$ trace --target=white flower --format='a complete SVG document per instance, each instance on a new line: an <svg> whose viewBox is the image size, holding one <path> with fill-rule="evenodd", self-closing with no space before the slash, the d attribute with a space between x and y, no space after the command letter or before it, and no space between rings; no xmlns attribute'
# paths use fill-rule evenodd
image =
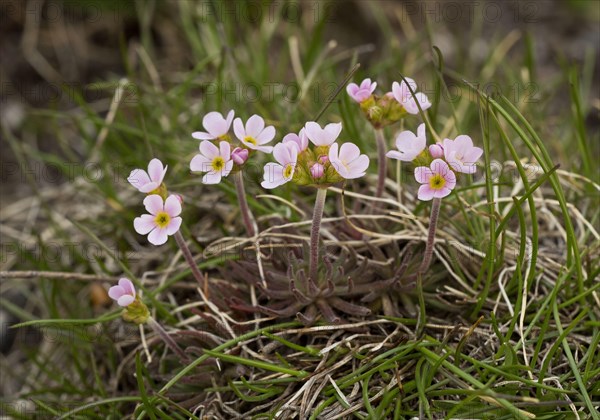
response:
<svg viewBox="0 0 600 420"><path fill-rule="evenodd" d="M190 163L190 170L198 172L206 172L202 179L203 184L216 184L220 182L222 178L228 176L233 167L233 160L231 159L230 144L225 141L221 141L218 148L211 142L207 140L201 142L199 148L201 153L194 156Z"/></svg>
<svg viewBox="0 0 600 420"><path fill-rule="evenodd" d="M369 165L369 159L367 155L360 153L360 149L354 144L348 142L339 147L339 154L338 151L338 144L336 143L332 144L329 153L329 161L330 163L339 175L346 179L354 179L364 176Z"/></svg>
<svg viewBox="0 0 600 420"><path fill-rule="evenodd" d="M266 164L264 168L263 181L261 184L263 188L270 189L280 186L290 181L293 177L297 161L298 150L295 144L289 142L287 143L279 143L274 147L273 154L274 157L278 163L271 162Z"/></svg>
<svg viewBox="0 0 600 420"><path fill-rule="evenodd" d="M416 135L410 131L404 131L398 134L396 141L396 148L399 149L390 151L385 155L390 158L408 162L412 161L426 148L426 139L425 124L421 123L417 129L417 135Z"/></svg>
<svg viewBox="0 0 600 420"><path fill-rule="evenodd" d="M263 146L272 141L275 136L275 128L272 126L265 127L265 123L263 118L257 115L253 115L247 121L245 127L240 118L236 118L233 124L236 137L247 147L254 150L258 150L267 153L271 153L273 146Z"/></svg>

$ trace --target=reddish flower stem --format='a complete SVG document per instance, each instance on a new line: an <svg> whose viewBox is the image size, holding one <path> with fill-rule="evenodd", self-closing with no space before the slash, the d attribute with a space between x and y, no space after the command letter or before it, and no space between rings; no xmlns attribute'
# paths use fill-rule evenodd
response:
<svg viewBox="0 0 600 420"><path fill-rule="evenodd" d="M327 190L326 188L318 188L315 203L313 215L313 221L311 229L310 248L310 279L312 279L315 284L319 285L318 277L319 243L320 229Z"/></svg>
<svg viewBox="0 0 600 420"><path fill-rule="evenodd" d="M256 232L254 226L253 217L248 205L244 186L243 177L241 170L236 172L233 176L237 194L240 210L246 230L248 236L252 237L256 235Z"/></svg>
<svg viewBox="0 0 600 420"><path fill-rule="evenodd" d="M434 198L432 202L427 242L423 260L419 268L418 273L421 274L425 272L429 267L432 259L434 243L435 239L435 235L439 213L441 202L441 198Z"/></svg>
<svg viewBox="0 0 600 420"><path fill-rule="evenodd" d="M202 274L197 265L190 250L185 241L180 231L178 231L173 235L186 261L190 267L193 275L200 285L204 285L205 281L204 275Z"/></svg>
<svg viewBox="0 0 600 420"><path fill-rule="evenodd" d="M386 145L383 133L383 129L377 128L375 132L378 156L378 178L375 197L380 198L382 195L384 190L387 171L386 152L387 154Z"/></svg>
<svg viewBox="0 0 600 420"><path fill-rule="evenodd" d="M183 363L187 363L189 359L185 353L169 335L159 323L153 318L149 317L146 322L152 328L154 332L158 334L164 342L180 359Z"/></svg>

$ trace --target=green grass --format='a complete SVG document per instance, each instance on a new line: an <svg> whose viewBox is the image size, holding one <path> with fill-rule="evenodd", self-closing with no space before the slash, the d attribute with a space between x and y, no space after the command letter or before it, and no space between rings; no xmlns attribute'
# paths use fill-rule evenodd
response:
<svg viewBox="0 0 600 420"><path fill-rule="evenodd" d="M430 22L415 32L408 23L370 3L364 5L384 40L367 55L364 45L331 44L336 25L323 15L311 26L286 21L281 16L256 22L205 19L191 1L134 8L140 28L140 46L122 45L124 80L116 76L93 83L105 99L91 104L78 95L74 109L29 109L22 129L16 134L3 127L3 134L22 168L47 164L63 173L66 183L47 183L36 173L23 172L31 195L17 202L3 203L2 225L10 227L2 270L86 273L110 278L126 275L134 281L157 319L168 329L194 332L203 338L175 337L187 346L192 362L181 366L147 330L143 347L138 329L124 325L115 309L89 304L93 286L111 284L87 278L56 278L46 275L2 278L3 289L23 294L26 305L0 299L2 308L20 320L16 327L18 349L1 359L2 375L17 378L17 390L1 398L2 409L15 418L31 418L31 412L58 418L202 418L203 414L230 419L240 412L246 418L359 418L600 419L600 304L599 172L596 165L600 135L589 120L598 107L593 92L597 48L588 51L583 62L538 63L536 32L484 34L484 22L476 21L469 30L471 39L487 37L493 47L480 62L470 56L469 45L453 34L451 58L434 40L446 23ZM400 308L401 317L384 316L380 304L367 319L350 319L344 329L321 324L308 328L292 320L259 320L222 312L204 300L172 240L160 248L145 247L132 228L132 219L142 211L139 195L124 181L132 168L144 167L153 156L168 164L168 187L184 196L183 231L196 255L206 254L198 265L216 282L247 298L248 286L228 277L228 261L240 255L213 255L211 245L222 238L243 236L234 190L230 182L206 187L187 167L199 144L189 134L199 129L205 112L234 110L244 119L257 112L277 128L278 139L318 116L320 122L343 121L343 139L355 141L376 162L373 131L342 89L347 76L356 81L372 76L384 90L402 76L414 77L436 103L427 114L429 127L442 138L468 133L485 151L477 176L461 179L456 192L442 203L434 264L424 280L422 295L409 292L401 298L418 307L419 296L424 302L420 324L408 306ZM360 213L355 220L385 254L388 240L404 249L426 233L429 204L417 203L411 165L391 166L388 175L394 182L383 207L388 219L372 221ZM285 199L309 215L314 191L287 186L273 192L285 200L261 198L259 166L249 169L245 179L251 208L264 229L274 223L304 221ZM160 46L153 44L152 29L160 15L174 27L188 65L174 69L160 57ZM330 192L324 217L340 217L333 196ZM365 184L347 183L347 191L368 195ZM297 98L290 98L278 88L302 87ZM415 129L421 119L414 117L404 120L404 129ZM502 95L489 95L489 82L503 87ZM353 246L366 259L373 253L363 244ZM541 67L559 67L559 71L541 78ZM249 87L262 87L258 100L249 97ZM398 125L385 130L390 148ZM126 87L124 96L113 98L118 83ZM450 102L446 97L458 87L461 96ZM344 195L346 210L357 199ZM308 225L294 231L307 237ZM369 179L374 181L376 166L371 164ZM90 176L90 168L101 171L102 176ZM57 248L61 258L47 257ZM43 340L27 339L42 332ZM51 150L41 146L51 138ZM286 244L271 235L272 243Z"/></svg>

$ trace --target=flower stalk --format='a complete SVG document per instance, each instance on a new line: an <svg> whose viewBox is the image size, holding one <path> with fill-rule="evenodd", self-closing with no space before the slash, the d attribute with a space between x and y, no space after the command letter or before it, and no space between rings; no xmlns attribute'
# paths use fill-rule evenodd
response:
<svg viewBox="0 0 600 420"><path fill-rule="evenodd" d="M193 275L197 282L201 285L203 285L205 281L205 277L204 276L199 269L188 246L187 245L180 231L177 231L174 235L176 241L186 261L190 267Z"/></svg>
<svg viewBox="0 0 600 420"><path fill-rule="evenodd" d="M184 352L170 336L164 329L154 318L150 316L146 322L153 330L163 341L180 359L184 363L188 361L188 356Z"/></svg>
<svg viewBox="0 0 600 420"><path fill-rule="evenodd" d="M427 240L426 247L423 259L418 271L419 275L423 274L429 267L432 259L434 243L435 239L435 235L441 202L441 198L436 197L432 201L432 205L431 210L429 227Z"/></svg>
<svg viewBox="0 0 600 420"><path fill-rule="evenodd" d="M315 203L313 214L313 220L311 229L310 246L310 265L309 269L310 277L316 284L319 284L318 279L319 246L320 229L327 190L326 188L318 188Z"/></svg>
<svg viewBox="0 0 600 420"><path fill-rule="evenodd" d="M254 237L256 234L253 217L247 202L243 179L242 170L236 172L233 176L240 209L248 237Z"/></svg>
<svg viewBox="0 0 600 420"><path fill-rule="evenodd" d="M375 134L377 147L378 157L378 178L376 190L376 197L379 198L382 196L384 190L387 171L386 156L386 144L382 128L375 128Z"/></svg>

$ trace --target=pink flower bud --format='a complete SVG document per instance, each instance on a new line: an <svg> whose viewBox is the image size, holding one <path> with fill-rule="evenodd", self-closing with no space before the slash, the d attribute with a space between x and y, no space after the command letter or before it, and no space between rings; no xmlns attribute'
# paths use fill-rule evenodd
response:
<svg viewBox="0 0 600 420"><path fill-rule="evenodd" d="M318 157L318 162L324 165L328 163L329 161L329 157L326 155L322 155Z"/></svg>
<svg viewBox="0 0 600 420"><path fill-rule="evenodd" d="M434 144L429 146L429 151L431 155L434 159L442 158L444 154L444 150L441 144Z"/></svg>
<svg viewBox="0 0 600 420"><path fill-rule="evenodd" d="M237 147L231 152L231 157L235 164L240 165L244 164L245 162L248 158L249 153L247 149L239 148L241 147Z"/></svg>
<svg viewBox="0 0 600 420"><path fill-rule="evenodd" d="M313 178L318 179L324 176L324 167L323 165L319 163L315 163L310 169L311 174Z"/></svg>

